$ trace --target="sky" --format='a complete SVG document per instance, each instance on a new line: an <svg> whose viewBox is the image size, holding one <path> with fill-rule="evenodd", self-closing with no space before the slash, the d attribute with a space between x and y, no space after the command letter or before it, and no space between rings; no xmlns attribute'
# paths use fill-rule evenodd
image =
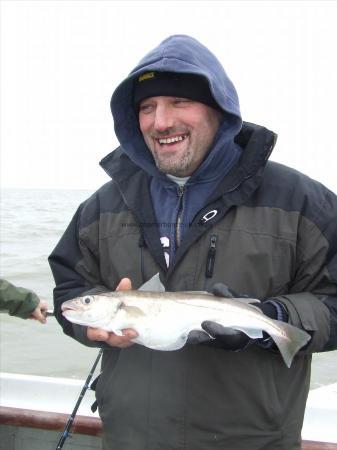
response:
<svg viewBox="0 0 337 450"><path fill-rule="evenodd" d="M278 141L271 158L303 172L337 192L337 146L335 140L337 93L337 1L331 1L126 1L29 1L1 0L1 187L33 188L96 189L110 179L97 163L117 146L109 104L112 92L146 53L171 34L188 34L198 39L218 57L238 91L243 119L265 126L278 134Z"/></svg>

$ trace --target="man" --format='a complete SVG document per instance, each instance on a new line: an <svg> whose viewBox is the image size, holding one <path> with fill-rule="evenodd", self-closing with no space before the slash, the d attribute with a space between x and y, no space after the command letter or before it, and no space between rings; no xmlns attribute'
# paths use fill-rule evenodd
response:
<svg viewBox="0 0 337 450"><path fill-rule="evenodd" d="M6 280L0 278L0 311L7 311L10 315L26 319L32 319L37 320L42 323L46 323L46 318L45 313L48 308L47 302L39 299L37 295L32 291L21 287L17 287Z"/></svg>
<svg viewBox="0 0 337 450"><path fill-rule="evenodd" d="M104 347L102 373L97 384L96 395L104 429L103 448L123 450L242 450L299 450L304 409L309 387L311 356L313 352L332 350L337 347L337 197L320 184L298 172L267 160L276 142L275 134L260 126L242 122L236 91L216 57L195 39L179 35L168 38L142 59L133 71L115 90L111 102L116 134L121 146L101 161L101 165L113 179L82 204L50 258L55 280L55 311L65 333L85 344ZM153 351L131 342L136 332L127 329L123 336L70 324L61 316L60 308L64 301L90 291L138 288L158 271L167 291L210 290L217 283L224 283L212 291L217 295L233 295L224 284L243 295L263 300L260 307L267 316L286 321L308 332L312 339L296 356L289 370L268 338L252 341L242 333L205 322L202 327L217 339L205 345L191 344L202 340L206 336L194 335L183 349L173 352Z"/></svg>

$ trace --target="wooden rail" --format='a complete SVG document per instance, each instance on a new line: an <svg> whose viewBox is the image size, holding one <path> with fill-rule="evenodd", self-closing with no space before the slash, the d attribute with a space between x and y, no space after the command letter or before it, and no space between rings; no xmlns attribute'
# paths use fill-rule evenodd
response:
<svg viewBox="0 0 337 450"><path fill-rule="evenodd" d="M68 414L50 412L38 411L26 409L7 407L0 406L0 424L13 426L35 428L56 431L63 431L69 417ZM71 431L71 433L95 436L101 436L102 432L102 425L99 418L76 415ZM333 443L310 441L303 441L302 444L301 450L337 450L337 443Z"/></svg>
<svg viewBox="0 0 337 450"><path fill-rule="evenodd" d="M304 450L337 450L337 443L331 443L312 441L304 441L303 440L301 449Z"/></svg>
<svg viewBox="0 0 337 450"><path fill-rule="evenodd" d="M0 424L25 427L42 429L56 431L63 431L69 417L68 414L50 412L38 411L33 410L0 406ZM100 436L102 431L102 426L99 418L77 415L73 423L71 430L72 433L96 436Z"/></svg>

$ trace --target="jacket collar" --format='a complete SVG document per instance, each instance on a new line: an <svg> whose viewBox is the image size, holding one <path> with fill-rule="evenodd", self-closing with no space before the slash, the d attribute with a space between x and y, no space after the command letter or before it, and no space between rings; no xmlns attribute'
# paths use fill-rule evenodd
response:
<svg viewBox="0 0 337 450"><path fill-rule="evenodd" d="M241 131L235 138L235 143L239 145L243 150L242 154L238 163L232 169L226 177L220 182L216 191L212 196L224 194L238 188L241 183L255 175L264 167L276 143L277 135L273 132L264 127L244 121ZM133 162L130 159L124 152L122 147L119 147L106 156L100 161L100 165L115 182L120 185L129 181L131 177L139 171L143 173L145 178L149 181L150 176Z"/></svg>

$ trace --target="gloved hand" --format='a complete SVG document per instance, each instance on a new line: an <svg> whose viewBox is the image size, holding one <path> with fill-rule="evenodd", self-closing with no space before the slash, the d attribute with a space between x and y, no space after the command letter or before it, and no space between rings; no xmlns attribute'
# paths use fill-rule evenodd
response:
<svg viewBox="0 0 337 450"><path fill-rule="evenodd" d="M221 348L225 350L236 351L242 350L252 344L255 341L242 332L229 327L224 327L214 322L206 321L200 324L205 331L193 330L189 333L187 343L190 344L200 344L210 346L216 348Z"/></svg>
<svg viewBox="0 0 337 450"><path fill-rule="evenodd" d="M205 344L214 347L219 347L228 350L236 351L245 348L250 343L251 339L244 333L229 327L223 327L223 326L211 321L205 321L200 325L206 332L194 330L189 333L188 341L187 342L191 344ZM228 298L241 297L225 285L221 283L218 283L212 288L211 293L216 296Z"/></svg>
<svg viewBox="0 0 337 450"><path fill-rule="evenodd" d="M269 348L273 345L273 341L265 332L263 338L257 339L252 339L244 333L229 327L224 327L214 322L208 321L204 321L201 325L205 332L199 331L193 331L189 334L188 343L196 343L210 345L214 347L220 347L226 350L237 351L244 349L256 342L261 346L265 348ZM288 317L285 308L278 302L272 299L261 303L257 302L254 305L260 308L264 314L271 318L286 321ZM239 295L222 283L217 283L212 289L211 293L219 297L232 298L241 298L246 296Z"/></svg>

